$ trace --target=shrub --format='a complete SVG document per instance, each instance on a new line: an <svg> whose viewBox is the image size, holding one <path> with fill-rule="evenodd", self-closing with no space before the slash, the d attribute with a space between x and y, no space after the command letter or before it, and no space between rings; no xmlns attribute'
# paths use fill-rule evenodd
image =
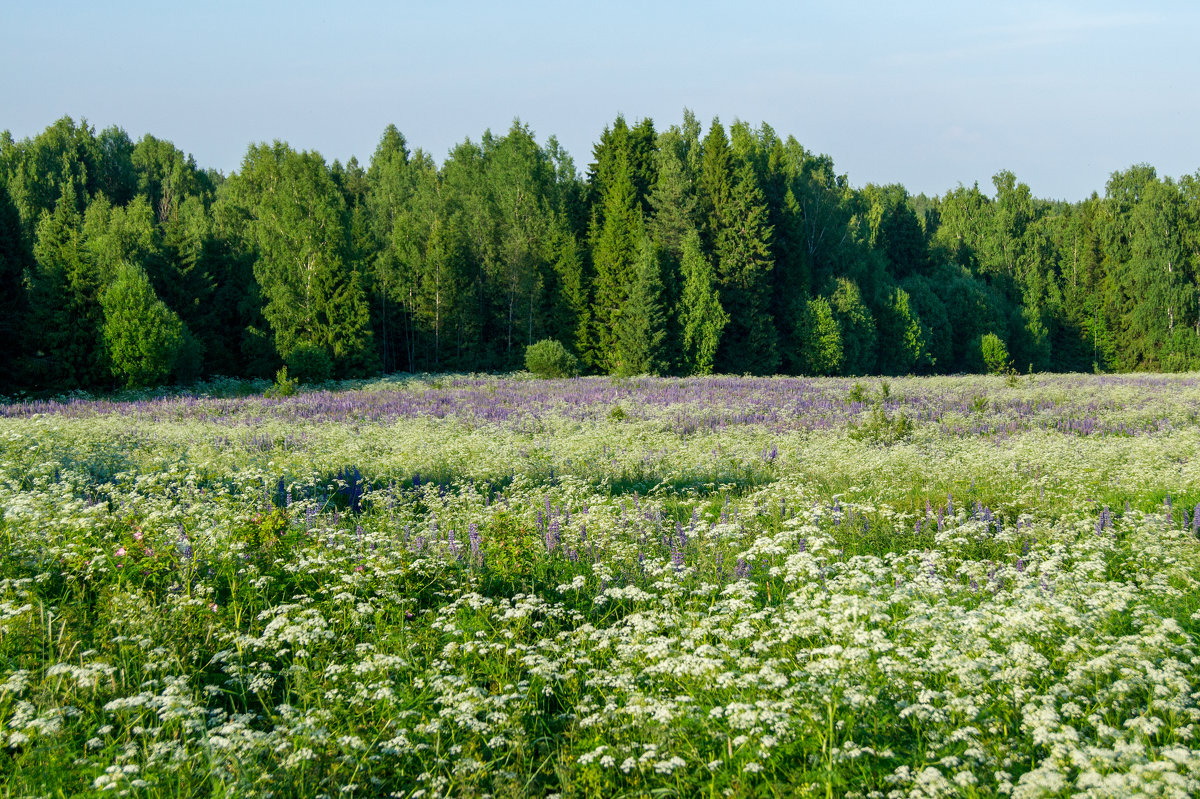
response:
<svg viewBox="0 0 1200 799"><path fill-rule="evenodd" d="M275 383L267 389L266 396L276 398L292 396L296 393L299 381L294 378L289 378L286 364L277 371Z"/></svg>
<svg viewBox="0 0 1200 799"><path fill-rule="evenodd" d="M1005 342L1000 337L993 333L988 333L981 338L981 352L985 366L989 374L1000 375L1010 371L1009 356Z"/></svg>
<svg viewBox="0 0 1200 799"><path fill-rule="evenodd" d="M552 339L545 339L526 347L525 361L527 370L537 376L543 378L559 378L575 376L578 372L578 361L559 341Z"/></svg>
<svg viewBox="0 0 1200 799"><path fill-rule="evenodd" d="M285 360L288 369L297 381L307 384L325 382L331 378L333 370L333 364L329 355L323 348L310 344L301 344L289 353Z"/></svg>

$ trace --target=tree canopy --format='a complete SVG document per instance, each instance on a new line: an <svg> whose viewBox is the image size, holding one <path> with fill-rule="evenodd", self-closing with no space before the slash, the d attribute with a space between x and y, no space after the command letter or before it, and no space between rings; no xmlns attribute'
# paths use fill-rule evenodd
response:
<svg viewBox="0 0 1200 799"><path fill-rule="evenodd" d="M1114 172L1102 192L1075 202L1041 200L1010 170L996 173L988 190L959 184L938 197L912 196L900 184L852 186L827 155L815 154L766 125L700 123L686 110L681 123L664 128L619 116L601 132L584 175L552 136L542 143L524 123L460 143L439 163L388 125L367 164L331 162L280 141L250 145L239 170L228 176L203 168L169 141L63 118L26 140L0 135L0 331L9 349L0 366L0 394L147 385L211 375L269 376L285 363L310 380L398 371L506 371L523 367L530 344L553 339L588 372L675 374L727 372L860 375L1005 370L1184 370L1200 368L1200 172L1173 179L1142 163Z"/></svg>

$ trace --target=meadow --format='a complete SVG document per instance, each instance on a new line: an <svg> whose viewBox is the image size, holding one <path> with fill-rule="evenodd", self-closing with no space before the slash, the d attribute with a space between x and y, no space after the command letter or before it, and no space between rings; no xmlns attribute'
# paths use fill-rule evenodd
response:
<svg viewBox="0 0 1200 799"><path fill-rule="evenodd" d="M907 378L903 379L663 378L542 381L519 377L447 376L388 380L284 397L191 394L114 400L9 403L0 412L0 796L272 797L779 796L844 797L1186 797L1200 794L1200 386L1196 375Z"/></svg>

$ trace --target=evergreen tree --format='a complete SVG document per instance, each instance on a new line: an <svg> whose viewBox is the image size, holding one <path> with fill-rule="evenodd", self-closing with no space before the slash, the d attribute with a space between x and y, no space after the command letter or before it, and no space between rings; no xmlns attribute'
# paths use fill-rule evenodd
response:
<svg viewBox="0 0 1200 799"><path fill-rule="evenodd" d="M729 218L727 207L732 199L734 177L731 148L725 131L718 118L714 118L702 145L701 171L699 177L699 200L702 237L710 249L717 249L720 235Z"/></svg>
<svg viewBox="0 0 1200 799"><path fill-rule="evenodd" d="M630 287L629 294L616 320L617 373L622 375L661 374L666 366L665 354L662 349L665 336L665 315L662 302L662 286L660 268L660 257L656 246L646 235L642 235L635 264L635 277Z"/></svg>
<svg viewBox="0 0 1200 799"><path fill-rule="evenodd" d="M885 374L908 374L918 368L932 365L927 344L929 337L928 331L912 308L908 294L904 289L894 288L889 292L889 296L877 319L879 339L879 370Z"/></svg>
<svg viewBox="0 0 1200 799"><path fill-rule="evenodd" d="M723 371L747 371L754 374L771 374L779 365L777 333L769 308L769 292L773 263L770 256L771 228L767 221L767 209L749 163L742 165L728 202L724 206L724 219L717 243L718 264L717 269L722 305L731 316L717 359Z"/></svg>
<svg viewBox="0 0 1200 799"><path fill-rule="evenodd" d="M693 229L684 237L681 265L683 284L677 316L681 333L683 371L687 374L711 374L722 335L730 317L722 308L711 263L704 254L698 233Z"/></svg>
<svg viewBox="0 0 1200 799"><path fill-rule="evenodd" d="M643 229L641 212L636 202L635 191L627 160L619 156L617 166L604 198L603 225L595 239L593 261L595 273L591 319L592 329L588 340L589 350L583 354L585 362L602 372L615 372L621 368L621 360L617 345L617 323L629 296L636 273L636 266Z"/></svg>
<svg viewBox="0 0 1200 799"><path fill-rule="evenodd" d="M34 356L35 382L59 388L91 387L105 380L107 370L100 338L102 315L98 298L103 284L83 244L74 180L63 180L62 195L53 212L43 212L37 227L34 251L35 264L30 281L30 301L29 350Z"/></svg>
<svg viewBox="0 0 1200 799"><path fill-rule="evenodd" d="M131 388L157 385L166 381L174 369L184 341L184 328L178 316L157 297L144 270L137 266L126 263L117 267L114 280L103 293L101 302L104 314L103 337L112 374L124 385Z"/></svg>
<svg viewBox="0 0 1200 799"><path fill-rule="evenodd" d="M789 355L794 370L802 374L827 376L840 374L844 357L841 328L826 297L802 298L797 301L796 313L800 316L795 326L797 332L795 350Z"/></svg>
<svg viewBox="0 0 1200 799"><path fill-rule="evenodd" d="M24 279L30 260L22 236L19 214L10 200L4 181L0 179L0 339L7 354L0 361L0 394L7 393L16 387L21 377L20 371L24 360L24 344L23 339L26 321L27 301Z"/></svg>
<svg viewBox="0 0 1200 799"><path fill-rule="evenodd" d="M844 374L853 375L869 374L875 370L877 361L876 346L877 337L875 320L863 299L858 284L846 278L839 278L829 299L831 309L842 333L843 353L842 369Z"/></svg>
<svg viewBox="0 0 1200 799"><path fill-rule="evenodd" d="M698 206L694 191L695 175L690 172L690 149L699 145L687 140L678 128L672 128L659 136L657 155L657 178L648 203L653 212L647 221L648 232L668 258L678 263L682 257L684 242L689 233L696 228L698 217Z"/></svg>
<svg viewBox="0 0 1200 799"><path fill-rule="evenodd" d="M932 282L928 277L913 275L901 282L901 288L907 292L911 309L920 320L925 334L928 359L915 365L915 372L924 373L935 371L948 371L953 357L952 344L952 332L945 305L936 293Z"/></svg>

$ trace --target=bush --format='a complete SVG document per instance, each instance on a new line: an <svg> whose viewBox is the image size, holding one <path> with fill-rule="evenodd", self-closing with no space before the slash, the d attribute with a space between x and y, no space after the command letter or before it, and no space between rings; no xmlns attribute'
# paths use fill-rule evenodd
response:
<svg viewBox="0 0 1200 799"><path fill-rule="evenodd" d="M559 378L575 376L578 372L578 361L559 341L552 339L545 339L526 347L525 361L527 370L537 376L543 378Z"/></svg>
<svg viewBox="0 0 1200 799"><path fill-rule="evenodd" d="M296 393L299 381L294 378L289 378L288 373L288 367L285 365L277 371L275 383L266 390L266 396L274 398L279 398L291 396Z"/></svg>
<svg viewBox="0 0 1200 799"><path fill-rule="evenodd" d="M311 344L301 344L289 353L285 360L288 370L297 381L307 384L326 382L331 378L333 370L333 363L328 353L323 349Z"/></svg>
<svg viewBox="0 0 1200 799"><path fill-rule="evenodd" d="M1005 374L1010 371L1009 356L1005 342L1000 337L993 333L988 333L981 338L981 353L986 368L989 374L998 375Z"/></svg>

